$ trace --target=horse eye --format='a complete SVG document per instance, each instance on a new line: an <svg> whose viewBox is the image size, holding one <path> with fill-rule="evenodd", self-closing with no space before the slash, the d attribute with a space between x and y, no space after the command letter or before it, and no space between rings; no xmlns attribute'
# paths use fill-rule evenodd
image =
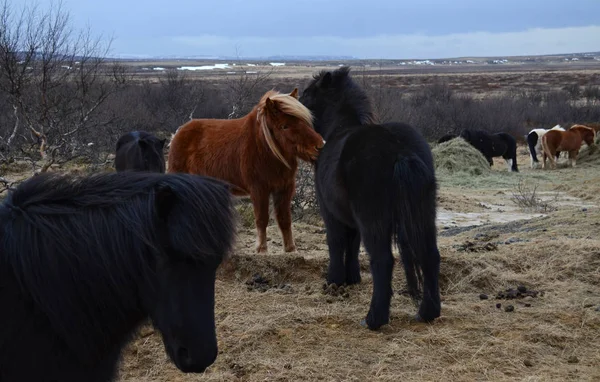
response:
<svg viewBox="0 0 600 382"><path fill-rule="evenodd" d="M283 124L285 125L281 125L281 129L287 129L287 125Z"/></svg>

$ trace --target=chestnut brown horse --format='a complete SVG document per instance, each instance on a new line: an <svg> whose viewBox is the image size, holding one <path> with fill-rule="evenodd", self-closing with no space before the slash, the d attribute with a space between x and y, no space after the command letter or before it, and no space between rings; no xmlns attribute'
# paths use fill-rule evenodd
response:
<svg viewBox="0 0 600 382"><path fill-rule="evenodd" d="M600 123L593 122L591 123L585 123L584 125L593 129L595 133L596 137L596 143L600 143Z"/></svg>
<svg viewBox="0 0 600 382"><path fill-rule="evenodd" d="M214 177L228 182L238 188L231 192L237 196L249 195L252 201L257 232L257 252L267 252L266 228L269 220L269 199L272 194L277 222L282 234L285 252L292 252L296 248L293 238L291 224L291 202L295 192L295 181L298 164L298 158L308 162L314 162L325 142L321 136L313 130L313 117L310 111L298 101L298 90L294 89L289 95L272 90L264 94L260 101L248 114L241 118L228 120L212 119L194 119L181 126L172 137L168 157L168 172L184 172Z"/></svg>
<svg viewBox="0 0 600 382"><path fill-rule="evenodd" d="M542 168L546 168L546 160L549 159L552 168L556 168L556 151L567 151L570 164L575 168L577 156L583 141L591 148L594 146L595 133L592 128L582 125L573 125L568 131L550 130L542 136L543 159Z"/></svg>

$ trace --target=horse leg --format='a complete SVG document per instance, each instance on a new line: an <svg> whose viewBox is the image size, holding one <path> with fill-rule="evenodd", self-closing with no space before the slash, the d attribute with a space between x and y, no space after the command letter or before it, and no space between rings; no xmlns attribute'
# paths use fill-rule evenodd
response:
<svg viewBox="0 0 600 382"><path fill-rule="evenodd" d="M572 150L574 151L569 151L569 159L571 163L571 166L574 167L576 166L576 161L578 154L578 150Z"/></svg>
<svg viewBox="0 0 600 382"><path fill-rule="evenodd" d="M345 267L346 271L346 284L349 285L357 284L361 282L360 267L359 258L358 260L360 245L361 238L358 230L350 228L347 229L346 240Z"/></svg>
<svg viewBox="0 0 600 382"><path fill-rule="evenodd" d="M441 305L439 289L439 271L441 258L436 243L434 231L429 235L430 239L426 241L426 251L421 258L423 259L422 263L423 283L423 298L419 308L418 319L422 321L428 322L440 316Z"/></svg>
<svg viewBox="0 0 600 382"><path fill-rule="evenodd" d="M329 252L329 262L327 278L327 283L340 286L344 284L346 277L346 269L344 263L344 252L346 248L347 238L347 226L342 223L328 213L321 213L325 224L327 241Z"/></svg>
<svg viewBox="0 0 600 382"><path fill-rule="evenodd" d="M370 265L373 281L373 292L369 311L365 321L370 330L375 330L389 322L389 317L391 298L393 293L392 286L392 277L394 262L391 246L391 233L384 235L378 235L373 232L365 234L361 234L367 251L370 257Z"/></svg>
<svg viewBox="0 0 600 382"><path fill-rule="evenodd" d="M255 219L255 223L257 231L257 240L256 251L259 253L267 252L267 241L266 230L269 219L269 192L265 192L257 193L252 193L251 197L253 204Z"/></svg>
<svg viewBox="0 0 600 382"><path fill-rule="evenodd" d="M296 250L296 247L293 238L292 227L291 204L294 192L294 187L290 187L290 188L273 194L273 198L275 211L277 222L282 234L284 248L285 252L292 252Z"/></svg>
<svg viewBox="0 0 600 382"><path fill-rule="evenodd" d="M542 169L545 169L546 167L546 165L547 155L545 151L543 151L542 156Z"/></svg>

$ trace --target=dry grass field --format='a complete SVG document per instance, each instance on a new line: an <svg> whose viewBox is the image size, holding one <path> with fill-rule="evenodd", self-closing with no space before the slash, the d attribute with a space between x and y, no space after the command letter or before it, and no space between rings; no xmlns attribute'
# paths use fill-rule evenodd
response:
<svg viewBox="0 0 600 382"><path fill-rule="evenodd" d="M241 226L235 255L221 268L216 289L216 316L220 353L216 362L202 375L183 375L167 359L159 335L146 324L125 351L119 381L428 381L437 380L460 381L488 380L557 381L574 380L591 381L600 379L600 207L600 151L590 155L584 149L577 168L560 168L554 171L529 168L527 148L519 147L520 174L508 173L500 159L488 174L468 177L463 174L439 173L439 246L442 258L441 274L442 316L432 324L416 323L412 318L416 310L408 298L402 295L403 277L400 264L396 263L390 324L375 333L358 324L367 311L372 288L367 256L361 252L363 284L339 291L322 290L328 259L324 228L318 224L295 223L294 228L298 249L297 253L284 254L276 225L268 227L270 254L254 254L254 228ZM538 197L530 207L519 205L519 200L530 197L535 186Z"/></svg>

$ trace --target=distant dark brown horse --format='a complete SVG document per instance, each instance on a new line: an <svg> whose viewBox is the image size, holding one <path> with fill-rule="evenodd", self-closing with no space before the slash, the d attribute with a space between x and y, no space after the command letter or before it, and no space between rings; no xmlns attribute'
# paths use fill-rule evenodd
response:
<svg viewBox="0 0 600 382"><path fill-rule="evenodd" d="M568 131L550 130L542 136L543 159L542 168L546 168L546 160L549 159L552 168L556 168L556 152L568 151L569 161L572 167L575 167L577 157L583 141L591 148L594 146L595 131L589 127L581 125L573 125Z"/></svg>
<svg viewBox="0 0 600 382"><path fill-rule="evenodd" d="M313 118L311 112L298 101L298 92L295 88L290 94L282 94L273 90L267 92L249 114L241 118L228 120L210 119L193 119L179 128L171 140L168 158L168 172L185 172L209 176L224 180L238 187L233 192L236 196L250 195L253 204L257 234L257 252L267 252L266 228L269 220L269 196L273 195L276 218L283 237L285 252L295 251L291 225L291 203L295 190L295 180L298 164L297 158L314 163L325 141L313 128Z"/></svg>

